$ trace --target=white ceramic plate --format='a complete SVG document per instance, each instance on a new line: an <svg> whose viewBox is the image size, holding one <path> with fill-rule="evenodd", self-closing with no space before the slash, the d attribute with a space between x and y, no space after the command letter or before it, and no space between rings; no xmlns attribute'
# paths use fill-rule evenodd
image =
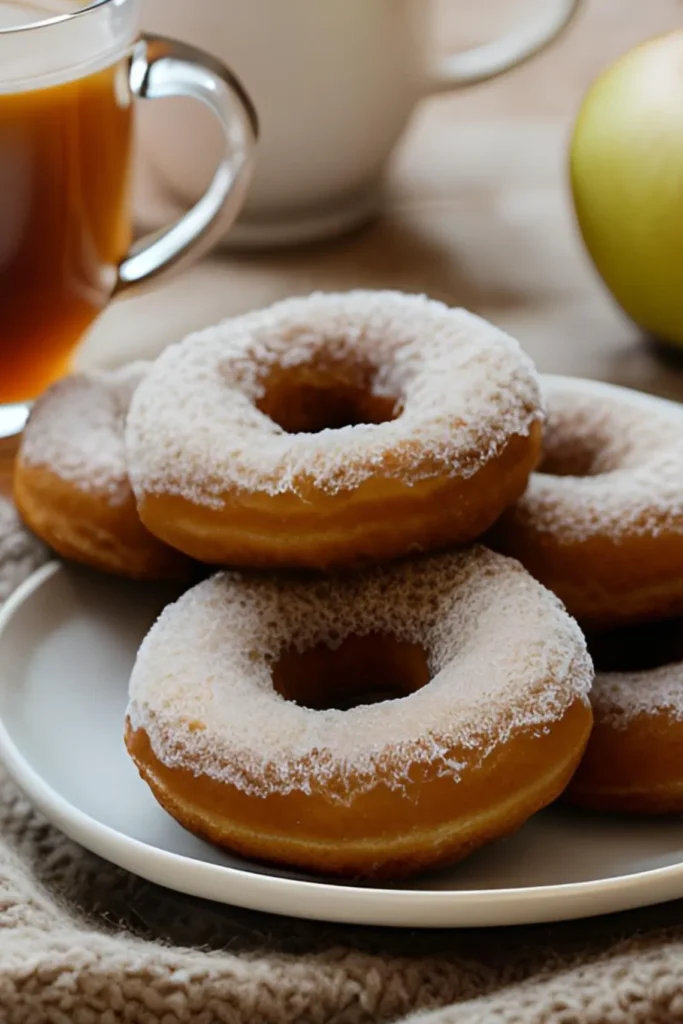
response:
<svg viewBox="0 0 683 1024"><path fill-rule="evenodd" d="M183 831L157 804L129 761L122 742L122 724L127 695L127 681L139 642L169 595L169 591L125 583L53 563L37 572L15 593L0 614L0 754L17 783L55 825L97 854L152 881L183 892L252 909L330 921L393 926L486 926L566 919L620 910L683 896L683 820L610 819L556 808L538 815L515 836L488 847L460 865L398 886L362 887L271 869L225 853Z"/></svg>

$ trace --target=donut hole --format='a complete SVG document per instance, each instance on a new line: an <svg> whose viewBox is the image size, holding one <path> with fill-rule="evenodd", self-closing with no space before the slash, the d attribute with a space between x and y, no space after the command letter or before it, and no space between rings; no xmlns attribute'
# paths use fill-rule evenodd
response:
<svg viewBox="0 0 683 1024"><path fill-rule="evenodd" d="M430 681L430 675L426 653L421 645L398 640L388 634L349 635L335 649L322 642L301 652L291 647L285 650L271 669L274 690L287 700L313 710L347 710L353 707L402 698L420 689Z"/></svg>
<svg viewBox="0 0 683 1024"><path fill-rule="evenodd" d="M596 670L602 672L642 672L683 661L683 617L666 620L617 628L587 636L588 645Z"/></svg>
<svg viewBox="0 0 683 1024"><path fill-rule="evenodd" d="M638 424L634 425L632 416L619 415L619 410L609 410L609 416L598 408L593 415L579 423L564 417L551 418L546 428L539 471L551 476L595 477L638 466L651 455L651 442Z"/></svg>
<svg viewBox="0 0 683 1024"><path fill-rule="evenodd" d="M371 367L356 367L353 377L344 366L322 368L297 367L280 367L272 371L265 383L263 393L256 403L258 409L289 434L316 433L328 429L334 429L361 424L378 424L395 419L400 411L400 398L396 395L375 393L372 384L377 372Z"/></svg>
<svg viewBox="0 0 683 1024"><path fill-rule="evenodd" d="M539 472L554 476L563 476L584 477L597 476L609 471L611 467L605 466L604 449L600 439L580 437L573 437L562 443L548 444L543 454L539 468Z"/></svg>

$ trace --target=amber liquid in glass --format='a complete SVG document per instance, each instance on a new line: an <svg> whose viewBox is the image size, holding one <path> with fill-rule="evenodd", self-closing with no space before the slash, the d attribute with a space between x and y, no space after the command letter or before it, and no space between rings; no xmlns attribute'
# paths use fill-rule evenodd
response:
<svg viewBox="0 0 683 1024"><path fill-rule="evenodd" d="M0 403L34 398L49 384L65 372L77 343L111 296L116 278L116 268L130 244L129 184L132 131L132 109L127 83L127 61L84 77L48 88L0 94Z"/></svg>

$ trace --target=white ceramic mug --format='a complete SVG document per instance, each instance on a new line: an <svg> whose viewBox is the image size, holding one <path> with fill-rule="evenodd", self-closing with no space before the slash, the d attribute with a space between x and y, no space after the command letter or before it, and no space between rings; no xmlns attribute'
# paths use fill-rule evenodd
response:
<svg viewBox="0 0 683 1024"><path fill-rule="evenodd" d="M364 220L376 209L383 170L417 103L427 95L457 89L500 75L533 56L559 34L578 9L581 0L538 0L534 18L498 40L435 62L428 48L429 0L144 0L144 28L178 38L215 54L238 74L253 96L262 128L255 177L240 219L229 235L230 244L258 246L306 241L338 233ZM171 108L145 111L141 145L156 186L178 205L192 203L204 190L217 161L220 140L209 118L198 116L195 107L176 104Z"/></svg>

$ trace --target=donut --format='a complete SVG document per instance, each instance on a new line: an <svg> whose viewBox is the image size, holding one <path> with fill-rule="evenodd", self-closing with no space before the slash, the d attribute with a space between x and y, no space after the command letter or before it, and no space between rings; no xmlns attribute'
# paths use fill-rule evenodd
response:
<svg viewBox="0 0 683 1024"><path fill-rule="evenodd" d="M590 629L668 617L683 613L683 407L624 388L590 381L559 377L544 377L542 383L547 410L543 459L522 498L504 513L487 540L493 547L520 560L528 570L560 597L571 614Z"/></svg>
<svg viewBox="0 0 683 1024"><path fill-rule="evenodd" d="M127 426L127 452L140 518L154 535L203 562L239 567L303 567L325 569L374 562L477 538L523 490L540 453L541 419L538 381L532 364L511 338L478 317L427 298L391 292L359 291L291 299L196 334L164 352L134 397Z"/></svg>
<svg viewBox="0 0 683 1024"><path fill-rule="evenodd" d="M582 632L556 599L518 564L478 545L462 550L329 577L222 573L202 582L166 608L141 645L131 677L125 732L126 748L160 804L187 829L243 856L309 871L352 877L396 878L463 857L486 842L510 833L564 789L583 752L592 722L588 693L594 675Z"/></svg>
<svg viewBox="0 0 683 1024"><path fill-rule="evenodd" d="M189 577L191 563L186 556L168 547L147 531L140 522L127 474L123 436L124 420L133 391L148 370L149 363L135 363L115 371L73 374L52 385L34 404L19 444L14 470L14 501L23 520L41 539L62 556L104 571L140 579L159 580Z"/></svg>
<svg viewBox="0 0 683 1024"><path fill-rule="evenodd" d="M609 670L598 671L591 697L595 723L585 754L567 792L567 799L578 805L603 811L648 814L683 814L683 618L645 626L623 627L600 639L601 646L611 645L621 657ZM604 659L596 652L596 663L604 665ZM591 641L592 650L596 650L596 641Z"/></svg>

